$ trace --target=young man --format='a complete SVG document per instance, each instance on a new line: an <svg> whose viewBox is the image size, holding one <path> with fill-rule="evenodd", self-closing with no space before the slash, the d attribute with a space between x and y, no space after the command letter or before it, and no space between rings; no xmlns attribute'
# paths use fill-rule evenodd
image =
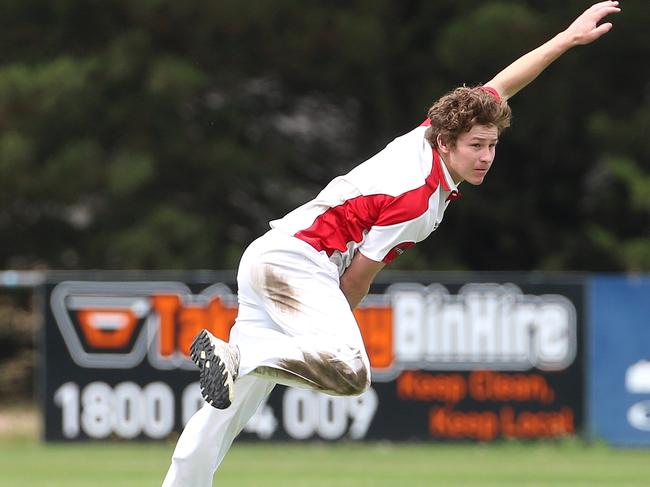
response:
<svg viewBox="0 0 650 487"><path fill-rule="evenodd" d="M450 201L458 195L457 185L463 181L480 186L493 163L497 141L502 130L510 124L510 110L506 101L536 78L548 65L573 46L590 43L611 29L611 23L598 24L605 17L620 10L616 1L597 2L551 40L515 61L481 88L458 88L434 103L424 124L391 142L385 149L347 174L335 179L313 200L271 224L272 229L249 246L242 257L238 274L239 313L228 344L219 340L204 329L191 346L191 357L200 369L201 392L207 404L192 417L178 441L164 486L211 487L213 475L234 439L277 383L301 386L336 395L362 394L370 385L370 366L352 310L361 302L376 274L406 248L426 238L439 224Z"/></svg>

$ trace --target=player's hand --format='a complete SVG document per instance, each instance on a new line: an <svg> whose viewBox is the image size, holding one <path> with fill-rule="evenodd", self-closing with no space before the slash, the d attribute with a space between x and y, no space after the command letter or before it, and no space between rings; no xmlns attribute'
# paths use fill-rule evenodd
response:
<svg viewBox="0 0 650 487"><path fill-rule="evenodd" d="M563 33L568 36L572 45L582 45L590 43L594 41L613 28L611 22L599 24L602 19L611 14L620 12L619 1L603 1L593 5L575 20Z"/></svg>

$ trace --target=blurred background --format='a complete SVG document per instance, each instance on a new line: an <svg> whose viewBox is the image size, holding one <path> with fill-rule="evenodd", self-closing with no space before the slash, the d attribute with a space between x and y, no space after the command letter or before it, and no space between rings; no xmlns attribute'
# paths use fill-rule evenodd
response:
<svg viewBox="0 0 650 487"><path fill-rule="evenodd" d="M346 172L422 121L434 100L458 85L485 83L503 67L563 29L590 4L582 0L552 1L435 0L272 1L200 0L1 0L0 15L0 270L30 271L107 269L114 270L234 270L245 246L268 228L268 222L312 198L331 178ZM394 263L393 270L479 271L565 271L642 273L650 271L650 26L650 9L644 0L629 0L614 20L614 30L594 44L569 51L512 101L513 125L503 134L492 171L481 188L462 185L463 198L446 214L443 228ZM0 396L4 402L33 400L33 338L40 322L29 286L18 286L6 273L0 298Z"/></svg>

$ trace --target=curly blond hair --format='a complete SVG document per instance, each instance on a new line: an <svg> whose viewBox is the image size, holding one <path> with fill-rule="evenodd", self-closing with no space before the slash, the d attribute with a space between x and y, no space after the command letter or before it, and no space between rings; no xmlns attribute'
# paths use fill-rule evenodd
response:
<svg viewBox="0 0 650 487"><path fill-rule="evenodd" d="M428 111L428 117L431 121L431 125L424 135L432 147L437 147L437 138L438 134L449 145L454 146L458 138L462 133L467 132L475 125L491 125L496 127L499 134L506 128L510 126L511 116L511 110L506 101L499 99L487 89L480 85L473 87L462 86L455 89L438 99Z"/></svg>

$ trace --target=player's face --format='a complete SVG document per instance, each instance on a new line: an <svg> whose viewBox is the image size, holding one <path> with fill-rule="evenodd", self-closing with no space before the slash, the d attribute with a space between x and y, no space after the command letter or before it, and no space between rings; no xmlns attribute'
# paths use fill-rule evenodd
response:
<svg viewBox="0 0 650 487"><path fill-rule="evenodd" d="M456 183L466 181L473 185L481 185L495 158L495 151L498 140L498 129L492 125L474 125L469 131L460 135L453 146L439 143L440 153L452 177Z"/></svg>

